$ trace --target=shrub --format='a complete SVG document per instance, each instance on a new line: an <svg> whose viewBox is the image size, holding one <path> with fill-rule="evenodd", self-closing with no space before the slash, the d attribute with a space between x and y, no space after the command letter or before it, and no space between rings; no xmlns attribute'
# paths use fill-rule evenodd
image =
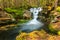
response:
<svg viewBox="0 0 60 40"><path fill-rule="evenodd" d="M13 15L15 19L16 18L18 18L16 17L21 18L22 17L24 9L18 8L5 8L4 10L7 12ZM12 14L12 13L13 13L14 14Z"/></svg>
<svg viewBox="0 0 60 40"><path fill-rule="evenodd" d="M60 12L60 7L57 7L56 10L58 12Z"/></svg>

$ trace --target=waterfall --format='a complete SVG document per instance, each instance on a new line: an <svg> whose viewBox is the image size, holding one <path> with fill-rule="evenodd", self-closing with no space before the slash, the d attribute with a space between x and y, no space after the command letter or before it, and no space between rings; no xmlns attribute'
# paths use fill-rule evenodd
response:
<svg viewBox="0 0 60 40"><path fill-rule="evenodd" d="M41 22L37 21L38 15L38 13L42 11L42 8L40 7L38 8L32 8L31 7L30 12L33 13L33 19L26 24L30 24L28 25L32 24L41 24Z"/></svg>
<svg viewBox="0 0 60 40"><path fill-rule="evenodd" d="M38 16L38 13L42 11L42 8L38 7L40 8L32 8L31 7L30 12L33 13L33 19L23 25L22 26L20 30L24 31L25 32L31 32L31 31L40 29L44 24L41 22L37 20Z"/></svg>

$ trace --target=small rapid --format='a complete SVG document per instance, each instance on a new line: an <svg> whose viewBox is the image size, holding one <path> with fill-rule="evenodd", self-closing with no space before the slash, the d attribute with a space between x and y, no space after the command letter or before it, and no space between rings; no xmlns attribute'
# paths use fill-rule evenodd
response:
<svg viewBox="0 0 60 40"><path fill-rule="evenodd" d="M37 20L38 16L38 13L42 11L42 8L40 7L38 8L32 8L31 7L30 12L33 13L33 19L23 25L22 26L20 30L24 31L28 31L28 32L39 29L44 25L43 23Z"/></svg>
<svg viewBox="0 0 60 40"><path fill-rule="evenodd" d="M40 8L32 8L31 7L30 12L33 13L33 19L27 23L29 25L33 24L37 25L38 24L43 25L42 22L37 21L38 15L38 13L42 11L42 8L38 7Z"/></svg>

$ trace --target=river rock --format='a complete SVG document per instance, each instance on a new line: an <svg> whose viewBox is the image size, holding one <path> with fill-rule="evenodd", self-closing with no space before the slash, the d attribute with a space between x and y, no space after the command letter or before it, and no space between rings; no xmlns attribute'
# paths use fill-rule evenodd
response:
<svg viewBox="0 0 60 40"><path fill-rule="evenodd" d="M23 16L24 19L30 19L31 17L31 12L27 10L25 10Z"/></svg>
<svg viewBox="0 0 60 40"><path fill-rule="evenodd" d="M3 23L7 22L8 21L15 21L15 20L12 15L2 10L0 10L0 24Z"/></svg>
<svg viewBox="0 0 60 40"><path fill-rule="evenodd" d="M60 22L55 22L57 23L50 23L49 28L50 31L54 32L59 31L60 29ZM52 31L52 30L53 30L54 31Z"/></svg>

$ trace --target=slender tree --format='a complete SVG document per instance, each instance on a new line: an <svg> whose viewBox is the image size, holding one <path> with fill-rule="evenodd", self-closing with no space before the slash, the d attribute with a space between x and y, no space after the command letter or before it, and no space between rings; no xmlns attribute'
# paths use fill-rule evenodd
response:
<svg viewBox="0 0 60 40"><path fill-rule="evenodd" d="M58 1L59 0L55 0L55 4L54 5L56 9L58 2Z"/></svg>

